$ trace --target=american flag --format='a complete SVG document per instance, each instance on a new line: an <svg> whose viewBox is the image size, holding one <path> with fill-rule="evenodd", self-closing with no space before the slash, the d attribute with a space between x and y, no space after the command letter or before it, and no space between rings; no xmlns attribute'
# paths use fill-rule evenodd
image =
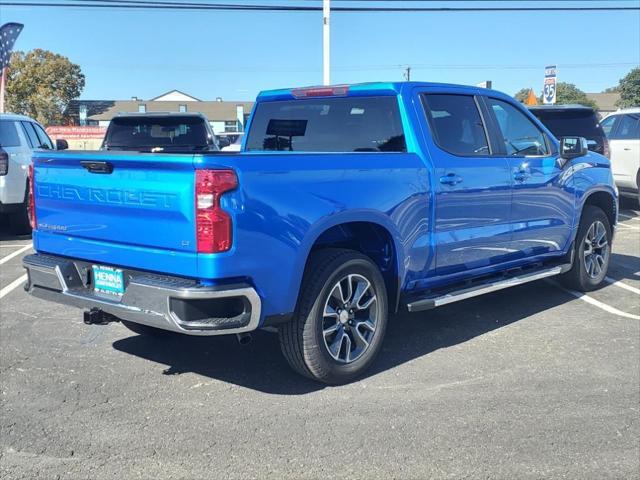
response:
<svg viewBox="0 0 640 480"><path fill-rule="evenodd" d="M12 50L17 38L24 26L23 24L15 23L5 23L0 29L0 73L9 65Z"/></svg>

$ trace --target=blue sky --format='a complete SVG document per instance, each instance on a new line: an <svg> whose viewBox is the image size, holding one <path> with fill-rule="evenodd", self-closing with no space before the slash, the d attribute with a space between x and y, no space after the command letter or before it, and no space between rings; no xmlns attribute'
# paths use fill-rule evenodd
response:
<svg viewBox="0 0 640 480"><path fill-rule="evenodd" d="M87 79L83 99L126 99L132 96L147 99L175 88L206 100L220 96L227 100L251 100L262 89L319 84L322 79L322 54L321 13L305 13L190 11L140 11L72 9L50 9L1 6L0 23L15 21L26 24L15 49L45 48L64 55L80 65ZM640 63L640 12L593 12L519 13L333 13L332 18L332 84L384 80L402 80L403 66L413 65L412 79L470 84L492 79L494 88L512 94L522 87L542 88L544 65L558 64L558 80L574 83L584 91L597 92L614 85L632 68ZM638 1L594 2L594 4L638 6ZM478 5L494 5L501 2L466 2ZM541 5L541 1L520 4ZM577 6L587 2L564 3Z"/></svg>

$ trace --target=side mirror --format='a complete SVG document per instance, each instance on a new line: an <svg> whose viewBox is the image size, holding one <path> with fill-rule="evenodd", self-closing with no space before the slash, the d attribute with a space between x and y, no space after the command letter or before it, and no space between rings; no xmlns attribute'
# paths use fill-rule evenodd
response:
<svg viewBox="0 0 640 480"><path fill-rule="evenodd" d="M560 140L560 154L562 158L566 160L570 160L587 155L588 151L588 145L586 139L582 137L562 137Z"/></svg>
<svg viewBox="0 0 640 480"><path fill-rule="evenodd" d="M228 137L226 136L222 137L218 137L218 147L221 149L230 145L231 143Z"/></svg>
<svg viewBox="0 0 640 480"><path fill-rule="evenodd" d="M59 150L65 150L69 148L68 142L66 140L62 139L57 139L56 142L56 149Z"/></svg>

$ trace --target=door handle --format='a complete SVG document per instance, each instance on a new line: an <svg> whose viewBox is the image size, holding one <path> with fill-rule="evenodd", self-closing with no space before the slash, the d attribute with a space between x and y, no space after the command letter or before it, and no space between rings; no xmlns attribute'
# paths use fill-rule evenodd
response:
<svg viewBox="0 0 640 480"><path fill-rule="evenodd" d="M446 185L453 186L461 182L462 182L462 178L454 173L450 173L446 175L441 177L440 178L440 183Z"/></svg>
<svg viewBox="0 0 640 480"><path fill-rule="evenodd" d="M529 178L530 176L530 171L528 167L522 167L515 171L514 174L514 179L519 182L523 182Z"/></svg>
<svg viewBox="0 0 640 480"><path fill-rule="evenodd" d="M625 147L624 150L626 151L630 151L633 150L629 147Z"/></svg>
<svg viewBox="0 0 640 480"><path fill-rule="evenodd" d="M91 173L104 174L111 174L113 171L113 166L110 162L100 161L80 161L81 166Z"/></svg>

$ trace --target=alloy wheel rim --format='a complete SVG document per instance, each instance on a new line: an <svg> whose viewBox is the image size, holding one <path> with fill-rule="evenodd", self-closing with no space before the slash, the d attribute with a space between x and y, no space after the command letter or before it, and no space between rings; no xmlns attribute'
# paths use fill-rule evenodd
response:
<svg viewBox="0 0 640 480"><path fill-rule="evenodd" d="M360 274L350 274L340 279L332 288L325 303L323 311L322 332L325 347L333 359L341 363L347 364L356 361L367 351L377 330L379 308L376 293L370 281Z"/></svg>
<svg viewBox="0 0 640 480"><path fill-rule="evenodd" d="M595 221L589 228L584 240L584 249L583 258L585 270L591 279L599 277L604 270L608 259L609 250L608 245L607 232L604 224L600 221Z"/></svg>

